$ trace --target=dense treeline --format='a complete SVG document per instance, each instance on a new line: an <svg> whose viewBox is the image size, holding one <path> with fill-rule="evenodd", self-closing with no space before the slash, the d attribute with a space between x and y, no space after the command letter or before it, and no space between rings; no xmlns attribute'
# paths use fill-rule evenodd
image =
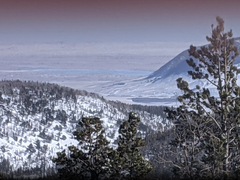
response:
<svg viewBox="0 0 240 180"><path fill-rule="evenodd" d="M0 83L0 102L9 104L12 99L3 99L1 95L7 95L13 98L16 103L23 104L22 113L32 114L43 113L46 115L46 119L45 123L54 119L53 114L56 113L57 115L56 119L63 120L61 121L64 125L66 122L66 113L64 110L55 112L54 113L53 108L57 105L56 101L63 99L67 100L73 100L75 104L78 96L93 97L91 98L99 99L107 104L111 105L114 111L115 108L126 115L131 111L136 112L143 117L149 117L142 120L150 122L155 117L153 116L158 116L162 119L162 123L155 123L156 127L155 129L169 128L171 124L166 119L166 113L164 112L165 106L151 106L130 104L126 104L119 101L109 101L105 99L101 96L95 93L88 92L84 90L78 90L66 87L51 83L43 83L31 81L9 80L2 80ZM104 108L99 112L95 112L90 110L92 114L101 118ZM152 129L141 123L139 127L146 131L152 131ZM72 121L76 121L74 115ZM116 119L121 122L124 119ZM15 98L19 95L19 99Z"/></svg>
<svg viewBox="0 0 240 180"><path fill-rule="evenodd" d="M95 93L91 93L84 90L78 90L52 83L46 83L31 81L9 80L3 80L1 81L0 82L0 92L7 95L13 95L15 94L14 90L15 88L19 90L21 96L23 97L26 95L32 94L32 95L36 94L40 96L41 97L44 95L48 96L53 95L55 95L56 100L63 98L68 98L72 97L73 99L77 98L75 96L77 95L88 96L101 99L102 97Z"/></svg>
<svg viewBox="0 0 240 180"><path fill-rule="evenodd" d="M22 99L26 101L26 103L30 100L32 96L36 95L41 98L48 97L54 98L54 100L58 100L63 98L70 99L74 99L76 100L77 95L93 97L93 98L100 99L103 101L107 102L115 107L119 110L125 112L126 114L130 111L139 111L143 113L146 112L163 117L164 118L167 116L164 112L165 106L149 106L145 105L129 104L123 103L119 101L107 101L104 97L94 93L83 90L74 89L56 84L52 83L48 83L31 81L9 80L3 80L1 81L0 82L0 93L6 95L13 96L18 94L15 90L19 91L19 96L20 95ZM38 103L44 104L44 101Z"/></svg>
<svg viewBox="0 0 240 180"><path fill-rule="evenodd" d="M164 108L165 110L166 106L152 106L136 104L126 104L119 101L109 101L109 103L118 107L119 109L126 110L131 109L129 110L136 111L147 112L151 114L154 114L160 116L164 118L166 117L166 115L164 111Z"/></svg>

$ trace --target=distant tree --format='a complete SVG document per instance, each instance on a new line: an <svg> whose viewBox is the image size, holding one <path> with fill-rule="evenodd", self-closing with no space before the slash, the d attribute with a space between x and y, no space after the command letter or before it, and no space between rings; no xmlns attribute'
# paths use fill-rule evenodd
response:
<svg viewBox="0 0 240 180"><path fill-rule="evenodd" d="M38 138L35 142L35 146L37 150L41 150L41 143L39 139Z"/></svg>
<svg viewBox="0 0 240 180"><path fill-rule="evenodd" d="M36 151L36 150L31 142L27 148L27 151L31 153L35 153Z"/></svg>
<svg viewBox="0 0 240 180"><path fill-rule="evenodd" d="M240 87L236 84L239 71L233 63L239 54L238 49L234 44L234 40L232 30L226 33L224 31L224 21L219 17L216 18L218 24L216 27L212 26L212 35L206 38L211 44L198 48L190 45L189 54L193 57L186 61L194 70L188 72L192 79L200 79L207 82L218 92L218 96L213 96L208 88L203 88L197 85L195 90L190 89L187 82L181 78L177 79L177 86L184 93L177 98L181 104L177 109L167 109L168 119L172 120L174 124L174 131L175 137L170 146L175 149L176 157L172 162L175 174L182 178L193 179L222 179L239 178L240 156L240 138L239 134L240 128ZM161 159L163 163L165 161Z"/></svg>
<svg viewBox="0 0 240 180"><path fill-rule="evenodd" d="M67 119L68 119L68 115L67 115L66 111L62 110L58 110L57 113L56 118L55 119L59 121L60 121L61 124L66 125Z"/></svg>

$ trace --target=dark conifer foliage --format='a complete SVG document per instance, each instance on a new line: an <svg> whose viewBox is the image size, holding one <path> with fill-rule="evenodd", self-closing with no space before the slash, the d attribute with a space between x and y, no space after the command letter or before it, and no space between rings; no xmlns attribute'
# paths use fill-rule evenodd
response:
<svg viewBox="0 0 240 180"><path fill-rule="evenodd" d="M95 117L83 117L79 124L80 126L78 130L73 133L79 143L79 147L73 146L68 146L68 152L64 151L57 153L58 157L53 159L56 165L60 179L88 179L92 180L107 179L143 179L152 169L151 163L144 158L141 153L140 148L144 146L143 140L139 137L137 137L137 127L140 122L140 118L131 112L129 115L129 120L125 121L120 125L119 132L119 141L117 149L110 147L108 142L105 137L105 132L102 126L100 119Z"/></svg>
<svg viewBox="0 0 240 180"><path fill-rule="evenodd" d="M167 109L168 119L172 120L174 124L174 131L175 137L170 143L172 152L177 151L178 155L171 162L173 165L173 171L178 177L190 179L220 179L239 178L239 172L240 158L239 123L240 113L239 109L240 105L240 87L236 84L239 71L233 63L238 55L238 48L234 46L234 40L232 31L224 32L224 20L217 16L217 27L212 26L212 35L206 38L211 44L198 48L190 45L189 54L193 57L186 62L194 69L188 72L192 79L201 79L212 85L218 91L218 96L214 98L209 89L196 86L196 90L190 90L188 83L181 78L177 79L177 86L184 93L177 98L181 104L177 109ZM162 162L167 162L167 161L161 158Z"/></svg>
<svg viewBox="0 0 240 180"><path fill-rule="evenodd" d="M69 146L67 155L65 151L57 154L58 158L53 159L57 166L58 171L60 179L80 179L78 178L95 180L102 179L107 179L111 172L110 165L109 154L112 153L113 149L109 147L109 141L107 141L105 136L105 132L102 126L102 123L99 118L94 117L94 118L88 117L90 118L83 117L79 124L81 128L73 133L75 138L79 143L79 147L73 146Z"/></svg>
<svg viewBox="0 0 240 180"><path fill-rule="evenodd" d="M137 137L137 128L140 122L140 118L135 114L131 112L130 114L129 112L129 119L121 124L119 130L119 139L117 151L117 156L114 161L115 161L115 166L118 172L119 176L125 179L141 179L145 176L152 170L152 166L150 162L143 157L141 151L141 147L145 146L145 143L141 137Z"/></svg>

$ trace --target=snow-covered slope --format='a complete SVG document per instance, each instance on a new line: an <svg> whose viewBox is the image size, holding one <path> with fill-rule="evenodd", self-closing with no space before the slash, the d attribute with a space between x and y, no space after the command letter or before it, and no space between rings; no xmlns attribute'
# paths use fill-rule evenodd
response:
<svg viewBox="0 0 240 180"><path fill-rule="evenodd" d="M177 75L181 76L183 75L187 75L187 73L189 70L193 70L188 65L186 62L187 59L191 59L190 58L188 51L189 50L185 50L163 66L157 70L147 77L147 79L165 79L170 76ZM237 46L240 52L240 36L239 38L235 38L235 46ZM240 57L238 57L235 62L235 64L239 64L240 62Z"/></svg>
<svg viewBox="0 0 240 180"><path fill-rule="evenodd" d="M118 135L118 129L121 122L126 119L131 107L120 103L108 101L96 94L72 89L66 87L62 87L54 84L33 82L9 81L2 81L0 84L0 157L0 170L9 173L13 171L31 171L40 176L47 173L54 171L54 166L51 160L56 154L56 153L65 149L70 145L77 145L76 141L73 137L72 132L75 131L79 120L83 116L98 116L103 122L107 137L113 145ZM140 115L142 122L142 127L149 130L161 130L166 124L162 123L163 118L159 115L151 114L145 111L135 111Z"/></svg>
<svg viewBox="0 0 240 180"><path fill-rule="evenodd" d="M190 87L195 88L197 84L201 86L209 87L211 91L216 91L213 89L211 89L211 86L205 82L201 80L192 80L188 73L189 70L192 70L185 61L190 58L188 51L189 50L185 50L160 68L148 76L133 80L126 81L113 84L107 84L100 89L100 93L107 97L111 99L119 99L126 102L131 103L135 102L136 103L147 104L147 105L151 104L160 105L177 105L176 97L180 92L177 87L176 80L181 77L188 82ZM235 38L235 44L240 52L240 38ZM238 57L235 62L235 66L240 66L240 57Z"/></svg>
<svg viewBox="0 0 240 180"><path fill-rule="evenodd" d="M189 59L189 55L188 50L186 50L182 52L167 63L157 70L155 71L146 78L149 79L154 79L158 80L161 79L165 79L170 76L177 75L187 75L187 72L192 69L187 65L186 60Z"/></svg>

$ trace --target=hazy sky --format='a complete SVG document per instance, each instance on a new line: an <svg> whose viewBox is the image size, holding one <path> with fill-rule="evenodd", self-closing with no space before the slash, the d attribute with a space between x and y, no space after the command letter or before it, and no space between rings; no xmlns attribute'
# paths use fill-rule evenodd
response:
<svg viewBox="0 0 240 180"><path fill-rule="evenodd" d="M0 0L0 43L51 43L62 42L66 43L99 42L205 42L205 36L211 34L211 24L217 24L215 19L218 15L225 20L225 26L226 30L232 29L235 37L240 37L240 0Z"/></svg>

